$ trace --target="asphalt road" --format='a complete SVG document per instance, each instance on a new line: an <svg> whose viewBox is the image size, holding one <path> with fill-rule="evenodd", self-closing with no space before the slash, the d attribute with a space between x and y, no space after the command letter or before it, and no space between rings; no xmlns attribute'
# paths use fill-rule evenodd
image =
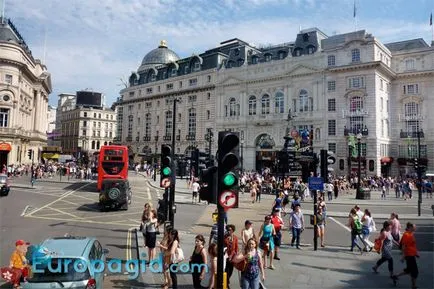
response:
<svg viewBox="0 0 434 289"><path fill-rule="evenodd" d="M116 258L125 261L136 257L135 235L134 230L139 227L144 203L151 202L155 207L162 194L160 190L148 187L146 181L142 176L131 174L129 178L133 194L132 203L127 211L116 211L100 212L97 205L99 195L96 191L96 182L77 180L66 182L64 177L61 183L57 178L49 181L38 181L32 188L27 177L13 178L11 191L9 196L0 198L0 230L1 234L0 243L0 266L8 264L10 255L14 249L14 244L17 239L24 239L32 243L37 244L50 237L67 235L88 236L96 237L101 243L103 247L111 250L107 258ZM190 196L182 195L177 195L176 200L178 213L176 217L175 227L182 231L188 231L202 212L205 206L191 204ZM108 288L113 286L104 286Z"/></svg>

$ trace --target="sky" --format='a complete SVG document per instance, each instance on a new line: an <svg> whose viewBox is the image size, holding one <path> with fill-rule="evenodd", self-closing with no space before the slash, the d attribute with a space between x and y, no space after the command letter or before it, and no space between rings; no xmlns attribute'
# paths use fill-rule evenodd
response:
<svg viewBox="0 0 434 289"><path fill-rule="evenodd" d="M329 36L364 29L384 43L420 38L431 44L432 32L429 20L434 8L434 0L230 0L28 0L2 0L4 4L5 17L10 18L32 51L34 57L43 61L51 74L53 90L50 96L50 104L56 106L59 93L74 93L79 90L87 89L104 93L107 105L111 105L119 96L119 92L132 72L137 70L144 56L153 49L158 47L160 40L166 40L170 49L174 51L182 58L201 53L216 46L221 42L235 37L256 45L276 44L294 41L299 30L316 27ZM354 5L356 9L356 16L354 19Z"/></svg>

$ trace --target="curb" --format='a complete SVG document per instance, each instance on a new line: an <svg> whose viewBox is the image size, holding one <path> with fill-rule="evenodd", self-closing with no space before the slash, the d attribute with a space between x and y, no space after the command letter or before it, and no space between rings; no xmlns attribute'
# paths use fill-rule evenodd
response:
<svg viewBox="0 0 434 289"><path fill-rule="evenodd" d="M164 191L164 189L154 185L151 181L147 180L148 185L153 188L156 189L160 189L158 190ZM180 190L175 188L176 192L177 193L189 195L191 195L191 192L188 192L184 190Z"/></svg>

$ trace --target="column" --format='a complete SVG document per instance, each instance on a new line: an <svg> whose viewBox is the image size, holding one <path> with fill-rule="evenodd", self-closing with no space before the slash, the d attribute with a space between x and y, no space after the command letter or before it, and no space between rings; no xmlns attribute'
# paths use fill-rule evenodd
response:
<svg viewBox="0 0 434 289"><path fill-rule="evenodd" d="M41 96L40 91L36 91L36 93L34 93L34 98L33 102L34 106L34 121L33 126L34 127L30 126L30 130L32 131L36 131L38 130L40 121L39 122L40 106L39 101Z"/></svg>

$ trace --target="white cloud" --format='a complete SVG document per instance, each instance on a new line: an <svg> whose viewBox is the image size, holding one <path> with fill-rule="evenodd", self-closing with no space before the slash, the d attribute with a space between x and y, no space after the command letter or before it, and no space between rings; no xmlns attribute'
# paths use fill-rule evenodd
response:
<svg viewBox="0 0 434 289"><path fill-rule="evenodd" d="M215 47L220 42L235 37L258 44L271 43L276 44L294 40L299 28L317 27L327 34L344 33L354 30L354 22L352 16L352 1L330 0L319 1L313 0L221 0L217 1L173 0L158 1L154 0L81 0L61 1L51 0L39 1L15 0L6 6L6 15L13 20L37 58L43 58L43 35L45 28L47 35L47 54L46 63L52 75L54 88L52 103L56 103L57 93L70 89L73 91L88 87L104 92L113 101L118 94L119 77L128 75L139 66L145 54L156 47L161 39L167 40L170 48L183 57ZM361 13L358 19L358 29L365 29L384 42L423 37L430 40L429 25L416 20L403 20L393 16L388 18L368 17ZM395 10L400 5L393 5Z"/></svg>

